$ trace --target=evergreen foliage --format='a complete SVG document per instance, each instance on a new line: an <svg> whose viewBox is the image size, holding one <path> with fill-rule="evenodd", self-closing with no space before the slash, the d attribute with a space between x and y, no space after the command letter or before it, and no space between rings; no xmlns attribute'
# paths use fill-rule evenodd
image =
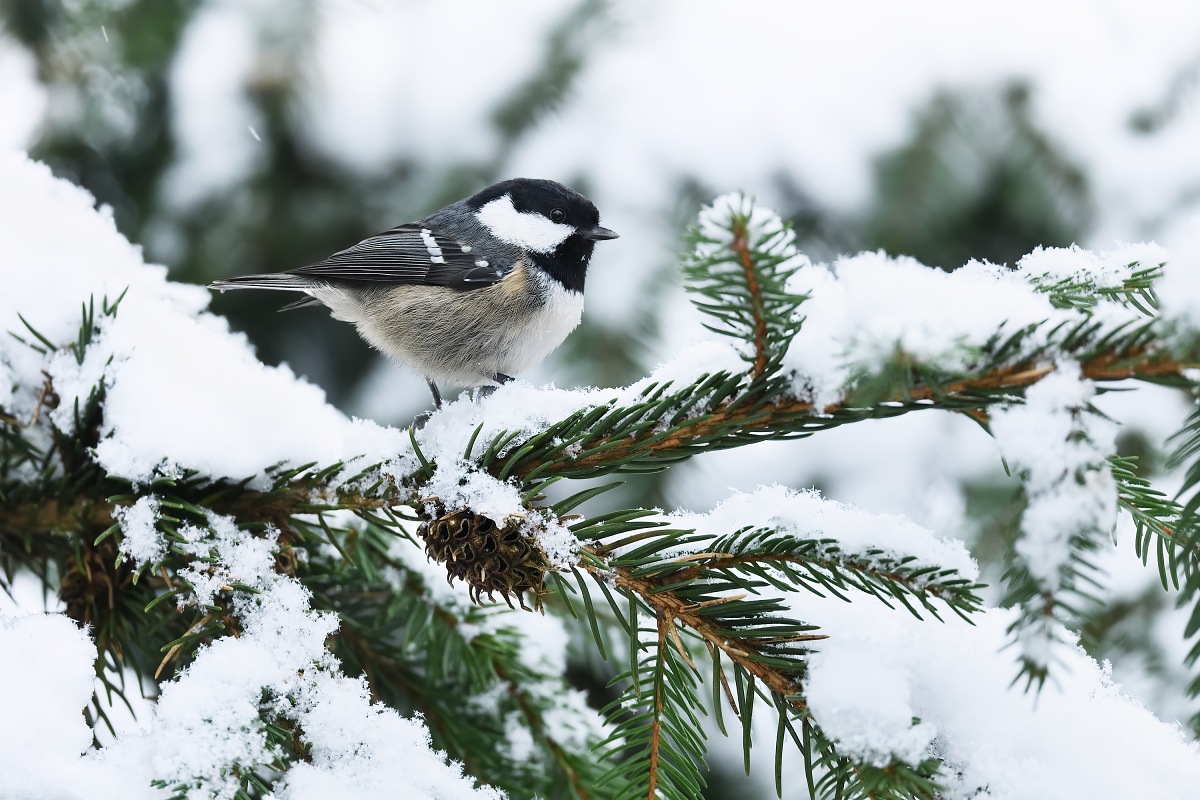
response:
<svg viewBox="0 0 1200 800"><path fill-rule="evenodd" d="M498 591L528 592L535 608L568 618L617 672L604 714L608 730L580 728L566 740L548 716L580 708L560 674L521 659L522 633L484 603L477 606L441 599L418 564L426 552L444 558L447 576L482 581L456 566L462 546L434 546L428 536L494 536L513 527L427 495L443 464L410 432L416 467L400 475L374 464L307 464L231 482L186 472L134 486L104 473L93 458L106 395L102 382L74 412L72 434L58 428L45 413L21 420L0 407L0 557L6 579L30 569L61 596L71 617L92 626L100 655L95 668L104 690L90 711L95 725L130 691L123 678L131 669L146 688L177 675L205 648L252 625L260 587L226 580L231 524L243 541L269 548L279 580L299 582L311 592L311 611L337 615L329 646L345 675L364 674L375 699L427 721L435 742L477 779L520 797L701 797L705 786L707 741L699 717L712 712L721 730L740 737L749 769L753 719L768 714L775 722L776 787L781 797L784 754L800 753L814 798L936 798L947 777L938 758L880 763L844 751L805 700L806 658L831 634L799 618L789 598L806 594L887 605L933 625L950 614L969 620L980 609L979 586L952 568L873 548L858 551L780 523L714 532L681 528L652 509L618 507L581 517L571 512L619 484L594 482L555 501L547 500L556 482L657 472L699 453L815 434L834 427L930 409L967 414L987 429L992 411L1021 404L1024 392L1054 373L1054 362L1072 359L1090 381L1140 380L1194 389L1196 352L1157 318L1153 290L1161 266L1136 267L1120 290L1079 281L1040 286L1071 319L993 337L965 372L898 354L884 366L862 364L839 402L818 408L797 389L783 363L791 338L803 322L805 297L788 291L788 279L802 262L780 220L745 197L726 198L702 216L683 272L710 328L738 342L745 371L712 371L687 384L648 381L636 395L588 405L538 430L482 434L482 426L455 461L522 494L527 532L566 527L578 542L578 558L568 565L533 558L538 573ZM1181 505L1138 476L1129 457L1086 465L1116 481L1117 501L1137 523L1137 552L1194 611L1186 635L1200 631L1200 582L1195 495ZM1008 574L1010 601L1018 606L1015 638L1054 621L1078 630L1083 607L1094 602L1091 553L1109 532L1089 527L1069 538L1070 558L1055 584L1037 581L1018 553ZM229 762L226 775L239 798L264 798L290 766L310 759L298 700L264 697L258 712L262 745L257 756ZM40 353L69 352L81 360L98 330L97 315L120 314L120 299L85 303L77 341L52 342L30 326L10 333ZM164 552L135 558L124 548L128 509L151 503ZM1175 461L1189 469L1185 494L1200 484L1200 422L1194 417L1180 436ZM1110 325L1093 310L1111 302L1130 304L1145 316L1138 324ZM1025 659L1024 676L1034 686L1054 675L1053 652L1047 660ZM180 796L209 785L195 777L162 782ZM513 751L514 729L533 742L534 758ZM41 387L46 409L57 404L53 385Z"/></svg>

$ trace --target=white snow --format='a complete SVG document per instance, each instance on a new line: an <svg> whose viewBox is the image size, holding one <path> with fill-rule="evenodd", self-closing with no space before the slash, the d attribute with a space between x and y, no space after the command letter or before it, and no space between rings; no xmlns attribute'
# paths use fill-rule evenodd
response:
<svg viewBox="0 0 1200 800"><path fill-rule="evenodd" d="M61 614L35 614L14 617L0 615L0 703L4 711L0 729L0 796L8 798L53 797L63 772L76 773L80 755L90 747L92 734L81 712L92 696L93 677L92 664L97 652L86 634Z"/></svg>
<svg viewBox="0 0 1200 800"><path fill-rule="evenodd" d="M1003 648L1014 613L994 609L974 617L974 626L950 617L943 623L921 623L902 611L889 611L875 603L845 603L797 594L791 604L797 617L836 635L819 643L812 658L806 693L816 720L851 751L877 762L884 753L911 761L920 757L924 743L947 762L943 778L950 782L949 800L1023 800L1034 797L1050 800L1123 800L1130 797L1182 800L1193 797L1200 777L1200 749L1177 725L1161 722L1114 685L1106 672L1073 643L1059 650L1061 681L1047 683L1040 694L1026 694L1011 682L1018 669L1016 651Z"/></svg>
<svg viewBox="0 0 1200 800"><path fill-rule="evenodd" d="M881 669L880 654L873 648L854 637L823 649L812 659L805 693L824 732L834 740L842 752L878 767L886 767L892 758L913 765L919 764L926 756L928 748L937 734L937 727L926 722L914 723L913 690L907 675L893 663L885 662Z"/></svg>
<svg viewBox="0 0 1200 800"><path fill-rule="evenodd" d="M659 364L648 377L633 384L617 396L625 402L632 402L641 391L653 384L661 385L670 382L676 391L695 383L703 375L724 372L734 375L746 372L746 366L732 340L699 340L693 342L683 349L670 360Z"/></svg>
<svg viewBox="0 0 1200 800"><path fill-rule="evenodd" d="M403 718L389 709L370 702L369 691L363 680L356 681L322 673L314 682L314 701L303 717L305 730L313 741L312 763L298 763L290 770L276 790L277 800L322 800L333 797L360 798L364 800L388 800L400 796L443 798L469 797L484 800L502 800L506 795L490 786L472 790L470 779L457 776L458 768L445 766L437 754L429 749L429 734L420 720Z"/></svg>
<svg viewBox="0 0 1200 800"><path fill-rule="evenodd" d="M1048 331L1057 323L1083 320L1080 312L1054 308L1047 295L1034 289L1036 281L1071 277L1088 279L1100 287L1122 282L1133 270L1134 259L1143 259L1142 266L1155 266L1163 259L1161 248L1145 245L1097 254L1076 249L1038 250L1023 259L1015 270L974 261L950 273L927 267L908 257L893 258L879 252L839 258L833 265L814 264L800 269L789 283L789 291L810 295L798 310L804 324L791 345L784 364L796 373L797 391L821 408L839 401L857 369L880 367L901 354L948 371L965 371L979 363L984 348L997 333L1010 336L1028 326L1049 322L1033 335L1024 353L1045 343ZM1115 302L1102 302L1092 311L1095 320L1111 327L1140 318L1137 311Z"/></svg>
<svg viewBox="0 0 1200 800"><path fill-rule="evenodd" d="M161 696L142 732L128 732L101 750L79 758L91 736L78 711L91 694L94 651L82 633L61 616L28 617L0 624L0 650L25 654L0 665L0 695L13 691L0 732L1 760L13 756L13 768L0 771L0 796L13 797L8 787L19 787L38 797L148 798L165 796L149 786L154 779L202 788L205 797L231 798L239 783L231 767L265 765L274 757L260 719L265 710L296 722L311 748L312 761L288 772L279 786L278 797L317 797L316 791L337 787L355 797L501 798L496 789L480 788L430 747L428 733L420 720L403 718L391 709L372 703L364 680L343 676L324 642L339 624L336 616L309 609L309 592L297 580L274 572L274 538L248 535L227 518L211 516L211 531L192 526L183 531L192 554L216 558L209 564L198 564L185 576L198 586L191 602L205 604L232 582L244 582L257 592L233 592L232 609L243 628L241 636L220 638L202 649L182 674L162 686ZM23 769L31 762L41 769Z"/></svg>
<svg viewBox="0 0 1200 800"><path fill-rule="evenodd" d="M1107 542L1116 523L1116 488L1105 459L1115 452L1116 424L1086 409L1094 391L1094 385L1080 377L1078 364L1067 362L1026 391L1025 403L997 410L991 415L991 425L1001 452L1014 473L1023 473L1028 503L1022 518L1022 535L1016 546L1017 553L1035 578L1050 591L1058 587L1062 569L1071 552L1070 539L1083 530L1099 531Z"/></svg>
<svg viewBox="0 0 1200 800"><path fill-rule="evenodd" d="M1102 546L1112 544L1117 512L1117 489L1105 459L1115 452L1116 423L1086 409L1094 393L1094 384L1081 378L1078 364L1069 361L1026 391L1025 402L994 411L990 425L1009 468L1022 477L1027 503L1021 519L1021 535L1015 546L1016 555L1044 593L1057 597L1070 585L1067 568L1073 552L1072 539L1085 537ZM1044 615L1015 632L1023 654L1035 664L1050 665L1057 655L1057 644L1069 638L1059 622Z"/></svg>
<svg viewBox="0 0 1200 800"><path fill-rule="evenodd" d="M403 434L366 421L348 419L326 402L322 390L298 380L288 367L269 368L258 362L243 335L231 333L225 321L206 312L208 293L204 288L168 282L163 267L143 264L139 251L117 232L107 211L95 212L87 192L52 177L48 169L17 154L0 154L0 237L5 243L0 268L6 277L6 291L0 295L0 328L33 340L18 315L54 343L68 344L78 337L80 306L94 300L100 333L81 364L66 350L47 358L7 336L0 340L0 388L21 386L10 408L25 418L32 418L41 388L41 370L48 371L60 401L52 420L65 430L72 430L74 401L84 402L101 379L108 388L98 462L113 474L137 482L191 468L209 476L239 479L260 474L274 464L332 463L364 454L378 462L402 449ZM114 301L126 293L115 318L101 316L102 300Z"/></svg>
<svg viewBox="0 0 1200 800"><path fill-rule="evenodd" d="M505 732L503 738L503 744L506 756L512 763L521 764L528 763L537 752L532 734L518 713L512 712L505 719Z"/></svg>
<svg viewBox="0 0 1200 800"><path fill-rule="evenodd" d="M696 245L696 255L702 258L713 257L727 253L735 240L734 222L739 219L743 224L746 241L756 243L756 249L766 254L785 258L783 266L798 266L807 262L806 258L798 253L795 246L795 233L789 228L785 227L780 215L741 192L731 192L717 197L700 212L696 228L702 240ZM741 269L740 265L735 263L735 267Z"/></svg>
<svg viewBox="0 0 1200 800"><path fill-rule="evenodd" d="M155 495L147 495L140 498L131 506L119 508L114 511L114 517L121 525L121 541L119 547L119 552L139 567L153 565L166 554L167 546L165 539L155 527L159 517L160 501Z"/></svg>
<svg viewBox="0 0 1200 800"><path fill-rule="evenodd" d="M1120 244L1110 251L1095 253L1076 246L1065 248L1050 248L1038 247L1018 261L1017 270L1032 281L1042 280L1048 283L1068 279L1101 288L1120 288L1130 276L1129 264L1137 262L1142 269L1158 266L1168 260L1167 249L1153 243Z"/></svg>
<svg viewBox="0 0 1200 800"><path fill-rule="evenodd" d="M163 269L146 265L87 196L21 156L0 156L0 266L12 282L0 299L0 330L23 331L18 312L54 343L75 341L80 301L128 292L116 317L104 319L82 365L66 350L47 356L8 337L0 340L0 390L6 409L30 419L36 411L69 428L71 407L102 379L107 387L106 415L97 457L105 467L136 482L193 468L211 477L246 478L278 462L333 461L362 454L400 476L418 465L404 433L347 419L288 371L260 365L244 341L206 311L205 291L166 282ZM60 690L44 728L32 728L52 765L29 792L98 797L156 797L149 780L202 781L230 793L230 760L270 760L260 719L260 702L299 724L312 746L313 762L293 769L279 786L279 797L427 795L490 797L429 749L423 725L371 704L363 682L343 676L323 644L338 620L311 610L306 588L274 570L271 537L248 536L227 519L211 517L208 528L184 526L185 548L216 560L186 572L197 591L184 604L203 606L233 583L250 584L258 594L234 593L233 605L245 631L204 648L185 672L166 684L145 734L127 732L98 754L81 757L79 709L90 694L92 651L66 621L26 623L0 630L19 652L49 652L59 672L18 659L11 682L33 697ZM814 657L809 689L814 711L847 748L869 760L916 759L931 744L962 777L950 796L965 798L985 784L992 797L1072 797L1070 787L1085 786L1088 797L1185 797L1200 773L1196 748L1114 689L1099 668L1069 644L1055 652L1065 663L1060 687L1048 684L1039 703L1009 688L1016 653L1001 650L1011 614L988 610L975 629L954 621L921 623L872 603L845 604L797 594L795 614L835 634ZM952 277L905 260L870 254L802 268L795 287L813 295L802 307L808 340L792 347L788 363L817 397L840 397L849 364L876 365L897 349L944 366L965 365L995 328L1062 315L1030 287L1030 275L1086 275L1109 286L1120 280L1120 258L1067 251L1033 254L1014 274L976 263ZM426 456L439 462L430 490L501 520L521 509L515 486L474 472L463 458L468 438L482 424L475 453L502 430L529 432L594 403L632 400L654 380L687 383L705 371L745 369L734 346L708 341L625 389L567 391L513 382L478 404L466 397L448 405L416 436ZM1070 519L1106 514L1111 486L1096 466L1111 449L1111 431L1088 415L1071 414L1091 397L1091 388L1066 368L1030 393L1028 405L1000 413L1000 436L1011 463L1049 493L1077 492ZM799 535L835 538L848 552L874 547L976 575L965 548L909 523L823 501L816 494L773 487L730 499L711 516L679 518L724 534L748 524L778 525ZM562 671L567 637L559 621L528 615L494 615L479 624L542 643L521 652L529 666L554 677ZM140 564L152 562L161 543L153 532L154 504L148 499L123 514L126 555ZM1049 580L1062 553L1056 514L1028 517L1026 555ZM552 729L566 742L587 740L571 727L584 703L577 694ZM1095 779L1094 755L1111 764L1132 753L1140 769ZM55 411L37 408L44 368L62 401ZM1086 473L1080 487L1067 487L1052 477L1065 466ZM1134 313L1108 303L1099 313L1114 322ZM1089 443L1065 443L1078 431ZM0 770L0 782L23 779Z"/></svg>
<svg viewBox="0 0 1200 800"><path fill-rule="evenodd" d="M725 536L747 527L773 529L801 540L830 539L840 548L847 559L858 559L869 550L883 551L874 558L900 559L914 556L913 567L936 566L956 570L966 580L976 580L979 569L960 541L937 539L932 532L901 517L870 512L825 499L815 490L799 491L775 484L748 493L739 492L718 504L714 510L705 514L676 513L668 515L667 519L673 528L692 529L709 536ZM690 545L705 548L707 543Z"/></svg>
<svg viewBox="0 0 1200 800"><path fill-rule="evenodd" d="M1200 329L1200 213L1196 213L1180 221L1168 236L1175 258L1165 268L1158 295L1164 313L1178 320L1193 334Z"/></svg>

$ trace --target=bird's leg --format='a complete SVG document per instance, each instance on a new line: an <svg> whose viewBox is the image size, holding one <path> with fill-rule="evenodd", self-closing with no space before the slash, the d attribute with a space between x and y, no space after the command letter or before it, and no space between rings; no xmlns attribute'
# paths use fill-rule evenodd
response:
<svg viewBox="0 0 1200 800"><path fill-rule="evenodd" d="M499 385L505 384L514 380L513 377L500 373L498 373L492 376L492 380L498 385L492 385L480 387L478 391L478 397L481 399L486 398L496 391Z"/></svg>
<svg viewBox="0 0 1200 800"><path fill-rule="evenodd" d="M436 384L432 379L426 378L427 384L432 394L436 410L442 408L442 400L439 389ZM413 427L417 430L422 430L432 415L432 411L427 411L419 414L413 420Z"/></svg>
<svg viewBox="0 0 1200 800"><path fill-rule="evenodd" d="M439 390L436 384L432 379L426 378L428 386L434 399L435 409L440 409L442 406L442 398Z"/></svg>

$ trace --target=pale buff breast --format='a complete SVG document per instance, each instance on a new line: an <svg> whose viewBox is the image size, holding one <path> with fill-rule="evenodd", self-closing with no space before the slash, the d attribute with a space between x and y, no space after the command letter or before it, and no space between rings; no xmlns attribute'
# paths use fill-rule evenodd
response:
<svg viewBox="0 0 1200 800"><path fill-rule="evenodd" d="M443 385L472 386L490 383L496 374L515 375L536 364L555 349L580 322L583 306L583 293L569 291L544 274L520 263L499 282L491 286L464 292L444 287L403 285L363 290L329 287L313 290L313 295L330 307L335 318L355 324L361 336L386 355Z"/></svg>

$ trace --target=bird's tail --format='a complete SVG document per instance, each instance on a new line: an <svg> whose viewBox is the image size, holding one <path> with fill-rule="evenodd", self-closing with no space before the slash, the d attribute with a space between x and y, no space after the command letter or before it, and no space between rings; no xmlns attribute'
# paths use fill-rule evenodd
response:
<svg viewBox="0 0 1200 800"><path fill-rule="evenodd" d="M298 291L305 291L312 287L312 281L304 276L285 273L273 273L269 274L257 274L237 276L222 280L213 281L208 288L223 291L235 289L256 289Z"/></svg>
<svg viewBox="0 0 1200 800"><path fill-rule="evenodd" d="M238 276L210 283L208 288L223 292L230 289L257 289L298 291L305 292L306 296L282 307L278 311L285 311L308 306L321 306L322 301L312 296L311 289L314 282L303 276L284 273L273 273Z"/></svg>

